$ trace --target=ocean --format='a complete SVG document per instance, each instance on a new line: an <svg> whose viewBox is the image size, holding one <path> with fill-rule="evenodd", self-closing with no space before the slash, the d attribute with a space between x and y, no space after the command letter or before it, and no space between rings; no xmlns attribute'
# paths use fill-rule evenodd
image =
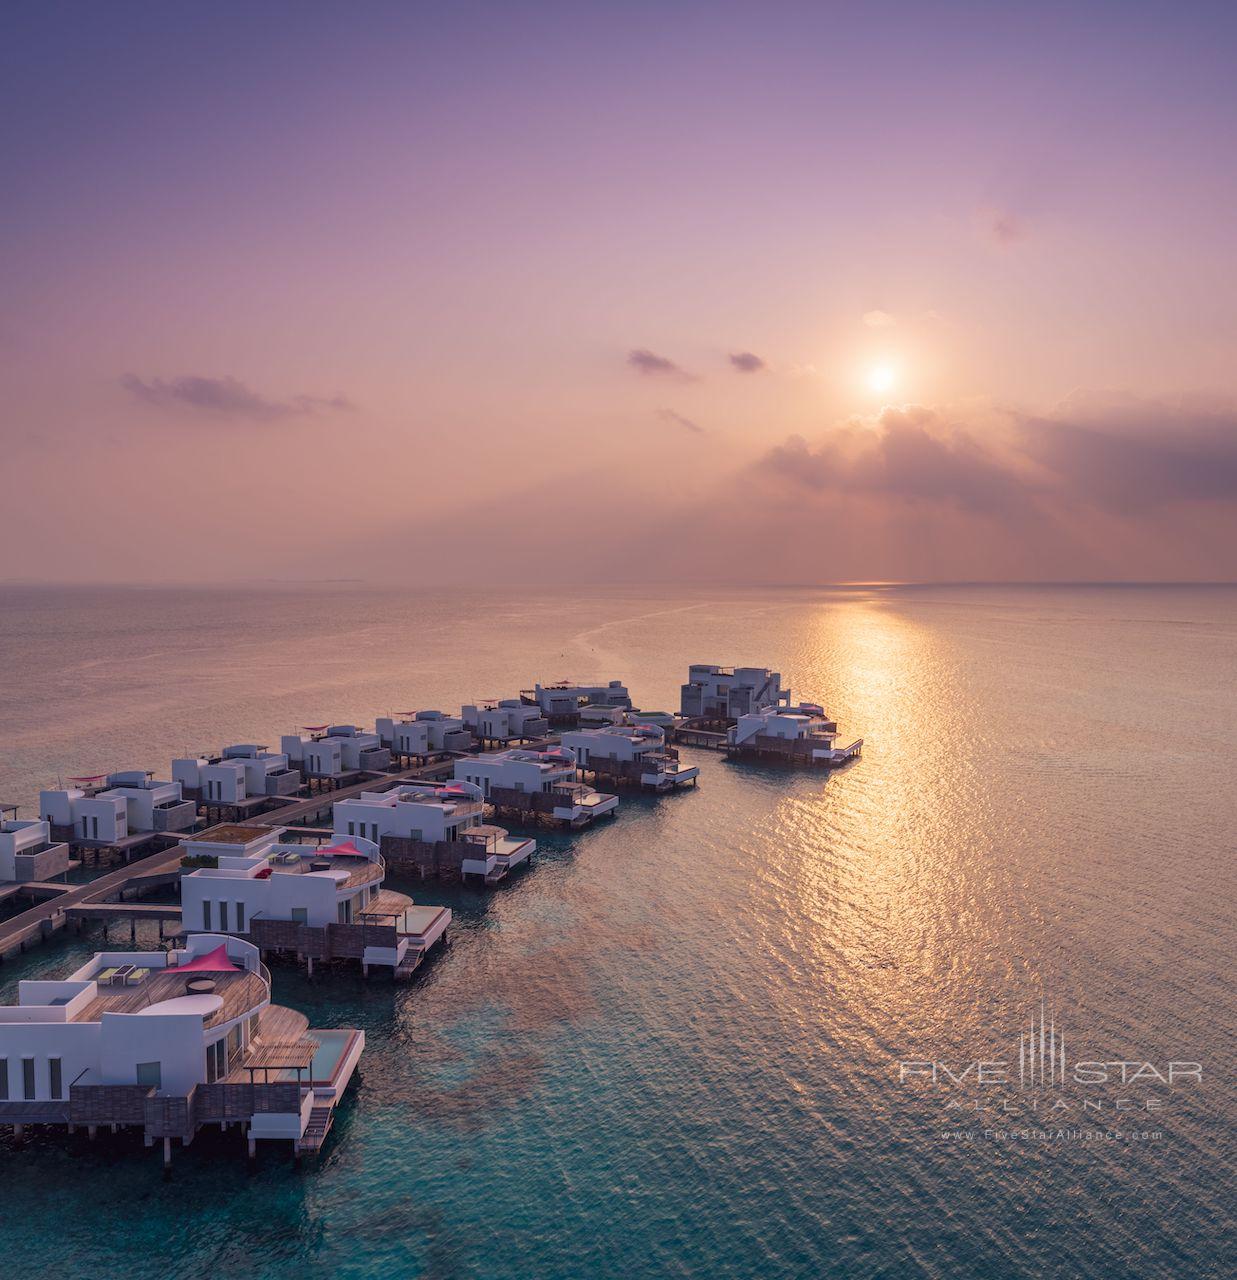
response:
<svg viewBox="0 0 1237 1280"><path fill-rule="evenodd" d="M498 890L393 883L456 914L449 945L408 984L274 966L274 996L322 1025L363 1027L368 1050L320 1164L295 1169L286 1151L264 1151L250 1172L240 1135L203 1133L175 1156L171 1180L138 1137L0 1136L6 1277L398 1277L575 1280L585 1277L1201 1277L1234 1275L1235 1135L1229 1073L1237 1016L1232 979L1237 736L1237 589L1225 587L881 587L791 591L403 592L330 585L229 590L3 588L0 592L0 798L32 811L39 790L71 775L142 766L167 776L171 757L236 741L271 743L298 726L508 695L541 679L623 678L644 710L673 710L690 661L770 665L865 744L861 761L829 775L731 763L707 751L683 753L703 769L699 789L661 798L625 797L614 820L573 835L541 833L535 866ZM1115 1063L1102 1083L1026 1084L1026 1033L1043 1007L1075 1062ZM0 1000L13 1001L19 978L62 974L97 946L98 933L56 939L0 966Z"/></svg>

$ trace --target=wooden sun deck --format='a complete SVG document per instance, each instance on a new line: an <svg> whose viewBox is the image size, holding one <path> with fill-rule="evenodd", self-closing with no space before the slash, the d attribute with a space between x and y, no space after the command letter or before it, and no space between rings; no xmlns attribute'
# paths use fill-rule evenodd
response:
<svg viewBox="0 0 1237 1280"><path fill-rule="evenodd" d="M205 1028L209 1028L242 1016L269 1000L269 991L262 978L247 971L239 973L196 971L185 972L175 967L150 971L146 980L134 985L99 988L99 994L72 1020L76 1022L97 1022L104 1013L137 1014L152 1006L187 994L186 983L190 978L209 978L217 984L214 993L223 999L222 1006L202 1022Z"/></svg>
<svg viewBox="0 0 1237 1280"><path fill-rule="evenodd" d="M272 871L282 874L311 874L311 863L324 861L331 863L327 870L348 872L348 880L341 882L341 887L353 888L382 879L384 873L380 864L354 855L329 855L316 851L307 845L297 863L282 863L276 860L272 862Z"/></svg>
<svg viewBox="0 0 1237 1280"><path fill-rule="evenodd" d="M223 1084L250 1084L250 1057L273 1045L288 1045L306 1041L317 1047L317 1041L307 1040L309 1023L305 1015L284 1006L269 1005L260 1012L257 1033L247 1052L222 1079Z"/></svg>
<svg viewBox="0 0 1237 1280"><path fill-rule="evenodd" d="M359 923L368 919L389 923L392 917L400 916L413 906L413 900L405 895L391 890L383 889L356 915Z"/></svg>

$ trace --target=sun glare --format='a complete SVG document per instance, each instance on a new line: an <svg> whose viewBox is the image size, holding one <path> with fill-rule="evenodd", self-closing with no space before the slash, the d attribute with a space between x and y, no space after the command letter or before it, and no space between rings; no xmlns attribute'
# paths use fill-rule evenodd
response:
<svg viewBox="0 0 1237 1280"><path fill-rule="evenodd" d="M880 364L869 367L866 376L866 384L873 393L884 394L893 390L897 381L897 373L893 366L888 364Z"/></svg>

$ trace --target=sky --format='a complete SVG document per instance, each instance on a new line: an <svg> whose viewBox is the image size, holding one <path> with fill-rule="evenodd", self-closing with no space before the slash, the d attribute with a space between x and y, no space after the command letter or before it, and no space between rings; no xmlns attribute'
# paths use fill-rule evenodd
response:
<svg viewBox="0 0 1237 1280"><path fill-rule="evenodd" d="M1237 575L1237 7L1203 3L638 3L10 3L0 45L0 421L6 485L0 509L0 581L193 582L354 577L372 581L800 583L889 580L1233 580Z"/></svg>

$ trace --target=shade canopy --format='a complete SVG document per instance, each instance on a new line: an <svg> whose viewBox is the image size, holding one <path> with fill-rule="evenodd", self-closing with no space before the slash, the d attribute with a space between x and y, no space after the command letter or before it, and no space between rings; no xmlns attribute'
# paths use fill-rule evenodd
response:
<svg viewBox="0 0 1237 1280"><path fill-rule="evenodd" d="M242 971L241 967L232 962L227 953L226 944L221 944L212 950L185 963L180 964L177 968L182 972L190 971L205 972L238 972Z"/></svg>
<svg viewBox="0 0 1237 1280"><path fill-rule="evenodd" d="M366 853L358 848L351 840L346 840L339 844L316 850L315 854L319 856L332 855L354 856L369 857Z"/></svg>

